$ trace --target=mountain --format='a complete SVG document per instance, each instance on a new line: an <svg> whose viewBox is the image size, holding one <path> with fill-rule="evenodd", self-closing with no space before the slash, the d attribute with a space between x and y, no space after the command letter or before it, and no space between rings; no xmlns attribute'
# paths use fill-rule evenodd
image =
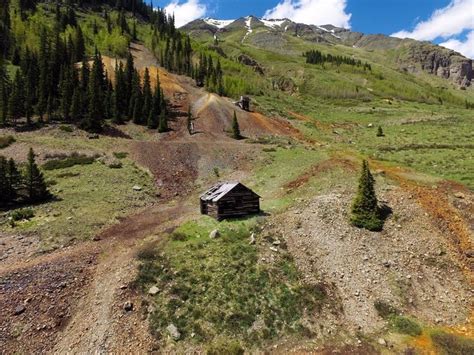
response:
<svg viewBox="0 0 474 355"><path fill-rule="evenodd" d="M214 36L226 38L231 33L244 30L248 36L254 30L260 30L253 37L252 44L260 45L267 39L272 42L279 41L284 41L285 37L296 37L310 43L323 44L328 46L341 45L353 48L359 48L369 51L378 51L385 52L392 57L392 62L399 68L410 73L417 73L422 71L449 80L462 88L471 86L473 75L472 60L463 56L459 53L428 42L421 42L410 39L401 39L379 34L368 35L329 25L320 26L297 23L287 19L264 19L253 16L248 16L234 20L198 19L185 25L181 29L197 39L204 39L210 36Z"/></svg>

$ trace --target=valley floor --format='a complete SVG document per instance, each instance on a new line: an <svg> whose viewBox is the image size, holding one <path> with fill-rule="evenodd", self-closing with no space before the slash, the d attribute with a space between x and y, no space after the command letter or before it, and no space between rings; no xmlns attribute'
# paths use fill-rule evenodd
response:
<svg viewBox="0 0 474 355"><path fill-rule="evenodd" d="M242 132L247 139L234 142L227 134L235 107L233 103L194 86L190 79L170 74L156 67L153 59L137 53L139 70L151 66L151 78L159 70L162 85L173 106L172 131L161 136L130 124L116 128L122 134L89 141L81 131L66 132L54 123L38 132L14 133L17 142L0 151L6 157L21 157L29 146L34 146L42 163L51 153L76 151L110 158L116 153L124 153L122 169L113 170L98 161L89 166L69 168L68 175L48 171L46 177L57 182L51 189L61 199L35 208L35 217L12 228L5 223L0 226L0 353L182 352L185 348L201 352L209 345L196 339L202 335L183 331L181 341L173 341L169 331L152 317L174 301L201 307L199 286L208 287L203 292L216 292L213 282L224 282L224 271L264 270L268 279L259 303L273 323L254 318L247 330L239 326L246 323L244 305L231 303L233 311L240 316L237 340L250 352L262 349L277 353L297 352L398 353L411 349L423 353L441 351L445 345L435 334L455 334L455 345L473 350L474 324L472 303L473 263L474 193L463 186L375 160L370 162L376 174L379 197L393 210L382 233L365 232L348 225L348 214L358 175L359 159L355 152L330 147L305 133L300 123L237 110ZM199 215L198 196L207 186L220 179L242 181L262 195L265 215L248 220L219 223ZM272 302L288 302L295 299L296 290L313 302L315 307L293 304L297 318L272 309ZM219 259L219 253L228 246L240 250L252 249L255 256L249 263ZM139 256L151 248L170 264L170 279L163 277L161 268ZM157 282L161 282L159 294L147 294L153 282L137 282L146 276L143 264L155 269ZM171 293L188 281L182 274L187 272L197 279L186 296ZM196 134L187 133L186 114L190 105L195 119ZM197 274L215 260L225 266L209 274ZM224 231L222 240L210 241L207 234L216 228ZM184 270L173 264L173 259L197 263ZM287 278L283 286L271 278L280 272ZM187 253L204 251L202 262ZM232 241L227 237L239 229L239 239ZM204 324L203 336L215 333ZM223 328L223 336L230 337L232 328ZM248 241L254 232L256 244L249 246ZM387 304L394 308L384 313L380 309ZM182 241L173 232L181 227ZM175 315L162 313L173 320Z"/></svg>

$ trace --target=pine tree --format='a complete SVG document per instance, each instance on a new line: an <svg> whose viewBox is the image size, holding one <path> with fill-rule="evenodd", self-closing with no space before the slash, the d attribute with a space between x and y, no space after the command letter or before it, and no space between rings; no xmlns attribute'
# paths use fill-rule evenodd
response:
<svg viewBox="0 0 474 355"><path fill-rule="evenodd" d="M92 132L99 132L102 130L103 118L103 99L104 95L103 91L104 79L103 64L99 53L96 52L89 79L88 96L88 111L84 121L83 120L82 127L86 130Z"/></svg>
<svg viewBox="0 0 474 355"><path fill-rule="evenodd" d="M24 90L24 84L20 69L15 73L15 78L12 87L8 103L8 115L14 126L16 124L16 120L23 116L24 112L24 102L25 98L23 88Z"/></svg>
<svg viewBox="0 0 474 355"><path fill-rule="evenodd" d="M354 226L367 229L371 231L378 231L382 230L384 224L378 205L377 197L376 196L374 186L375 181L370 171L368 162L364 160L362 166L362 170L359 182L358 191L352 205L352 211L351 222Z"/></svg>
<svg viewBox="0 0 474 355"><path fill-rule="evenodd" d="M85 42L82 30L80 26L77 26L77 27L74 44L74 51L75 49L74 58L74 62L79 62L83 61L85 54Z"/></svg>
<svg viewBox="0 0 474 355"><path fill-rule="evenodd" d="M8 76L5 67L4 62L0 57L0 127L5 126L7 122L8 107L9 87Z"/></svg>
<svg viewBox="0 0 474 355"><path fill-rule="evenodd" d="M8 181L8 188L7 195L10 201L14 201L16 198L21 187L22 181L21 175L16 165L15 161L11 158L8 160L7 167L7 172L6 176Z"/></svg>
<svg viewBox="0 0 474 355"><path fill-rule="evenodd" d="M30 148L24 179L27 195L27 201L31 203L42 202L46 201L52 197L50 193L47 188L44 178L35 161L35 156L34 152L32 148Z"/></svg>
<svg viewBox="0 0 474 355"><path fill-rule="evenodd" d="M381 126L378 126L377 132L376 136L379 137L383 137L384 135L384 134L383 130Z"/></svg>
<svg viewBox="0 0 474 355"><path fill-rule="evenodd" d="M71 120L74 122L80 122L82 118L82 110L81 103L82 101L81 96L81 92L80 88L75 88L72 97L71 101L70 114Z"/></svg>
<svg viewBox="0 0 474 355"><path fill-rule="evenodd" d="M166 118L165 113L163 110L160 114L159 119L159 124L158 131L161 133L167 132L168 130L168 123Z"/></svg>
<svg viewBox="0 0 474 355"><path fill-rule="evenodd" d="M152 109L152 103L153 99L150 80L150 77L149 72L147 67L145 70L143 82L143 88L142 92L143 102L142 112L143 118L147 118L149 117L151 109ZM144 121L143 119L141 120Z"/></svg>
<svg viewBox="0 0 474 355"><path fill-rule="evenodd" d="M7 163L6 159L2 156L0 156L0 206L3 206L10 202L9 194L8 193L9 189L8 186L7 167Z"/></svg>
<svg viewBox="0 0 474 355"><path fill-rule="evenodd" d="M236 112L234 110L234 114L232 124L232 138L237 139L237 140L242 138L239 125L237 118Z"/></svg>

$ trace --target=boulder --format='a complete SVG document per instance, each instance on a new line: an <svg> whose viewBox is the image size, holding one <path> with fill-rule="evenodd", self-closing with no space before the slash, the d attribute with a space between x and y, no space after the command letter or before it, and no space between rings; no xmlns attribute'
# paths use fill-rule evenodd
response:
<svg viewBox="0 0 474 355"><path fill-rule="evenodd" d="M220 237L220 233L219 230L216 229L212 231L209 236L211 240L212 239L216 239Z"/></svg>
<svg viewBox="0 0 474 355"><path fill-rule="evenodd" d="M159 293L160 291L158 287L156 286L154 286L150 288L148 292L148 294L153 296Z"/></svg>
<svg viewBox="0 0 474 355"><path fill-rule="evenodd" d="M18 315L22 314L26 310L25 306L21 305L20 305L15 308L14 315Z"/></svg>
<svg viewBox="0 0 474 355"><path fill-rule="evenodd" d="M131 188L135 191L142 191L142 187L137 185L136 185Z"/></svg>
<svg viewBox="0 0 474 355"><path fill-rule="evenodd" d="M180 339L181 335L179 331L175 325L174 324L170 324L166 329L171 337L172 337L172 339L176 341Z"/></svg>

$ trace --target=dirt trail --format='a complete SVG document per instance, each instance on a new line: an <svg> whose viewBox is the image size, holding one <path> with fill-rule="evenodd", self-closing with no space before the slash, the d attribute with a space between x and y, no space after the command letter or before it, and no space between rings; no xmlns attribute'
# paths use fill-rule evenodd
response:
<svg viewBox="0 0 474 355"><path fill-rule="evenodd" d="M117 304L122 306L126 299L120 298L120 290L125 288L133 280L135 267L134 259L142 237L161 232L178 224L190 215L190 208L180 203L167 206L151 208L141 213L127 218L120 223L104 231L101 235L107 242L93 276L93 280L86 295L76 306L77 311L69 324L61 334L54 349L54 353L64 353L72 351L78 353L110 352L114 350L121 337L121 331L120 322L129 320L122 318L131 316L122 309L116 309ZM146 327L137 327L133 334L127 334L129 350L147 352L153 347L153 340ZM127 294L134 305L134 312L138 312L138 304L134 301L133 294ZM121 351L128 350L121 347ZM121 296L127 296L122 292Z"/></svg>

